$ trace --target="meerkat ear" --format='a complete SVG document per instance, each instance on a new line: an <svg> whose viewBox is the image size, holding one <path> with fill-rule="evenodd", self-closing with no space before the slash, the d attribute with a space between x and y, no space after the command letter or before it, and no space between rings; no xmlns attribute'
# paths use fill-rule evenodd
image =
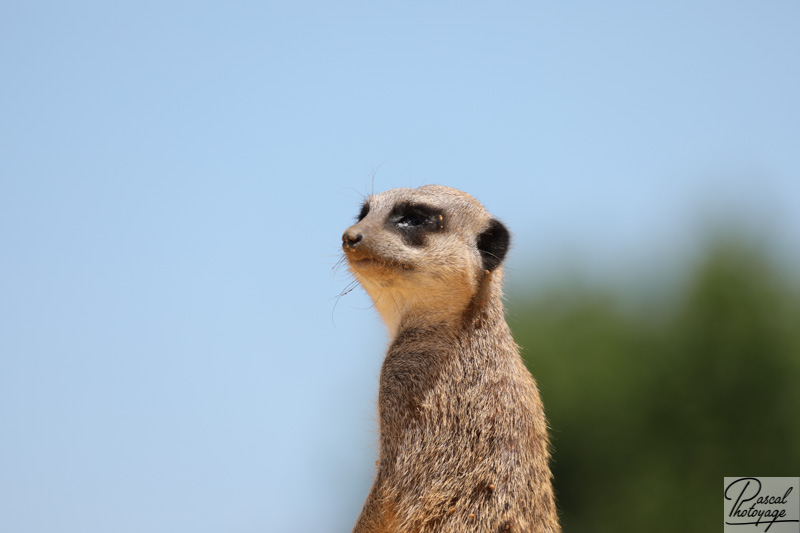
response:
<svg viewBox="0 0 800 533"><path fill-rule="evenodd" d="M485 230L477 237L477 246L482 258L484 270L492 271L496 269L504 259L509 247L510 241L510 234L506 227L496 219L492 219Z"/></svg>

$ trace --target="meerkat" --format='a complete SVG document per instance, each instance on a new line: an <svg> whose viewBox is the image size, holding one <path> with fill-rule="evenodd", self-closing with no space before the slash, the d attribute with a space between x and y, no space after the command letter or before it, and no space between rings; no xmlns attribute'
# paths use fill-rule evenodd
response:
<svg viewBox="0 0 800 533"><path fill-rule="evenodd" d="M392 339L381 369L378 398L380 445L376 478L354 528L353 533L560 532L549 465L549 443L543 407L534 379L524 365L505 319L502 301L502 264L510 243L509 231L473 197L453 188L431 185L413 189L394 189L367 198L354 225L343 233L343 247L351 272L368 293L389 330Z"/></svg>

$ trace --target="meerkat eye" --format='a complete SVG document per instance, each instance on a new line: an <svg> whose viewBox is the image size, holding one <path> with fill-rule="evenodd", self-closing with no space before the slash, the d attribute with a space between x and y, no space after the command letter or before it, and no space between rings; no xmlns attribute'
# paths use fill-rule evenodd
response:
<svg viewBox="0 0 800 533"><path fill-rule="evenodd" d="M415 213L403 215L397 222L398 227L418 227L424 225L426 221L426 217Z"/></svg>

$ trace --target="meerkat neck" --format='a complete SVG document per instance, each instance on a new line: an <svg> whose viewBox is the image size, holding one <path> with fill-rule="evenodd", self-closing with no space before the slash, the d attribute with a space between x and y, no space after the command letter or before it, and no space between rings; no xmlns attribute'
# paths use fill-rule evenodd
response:
<svg viewBox="0 0 800 533"><path fill-rule="evenodd" d="M490 274L486 272L478 285L478 289L471 299L464 299L462 306L446 305L433 305L428 301L420 300L399 305L393 304L390 311L382 310L388 306L376 304L388 328L392 342L406 331L415 330L436 331L440 334L444 331L458 332L465 327L473 328L476 322L494 325L495 334L499 331L510 338L511 334L505 321L502 299L502 272L499 270Z"/></svg>
<svg viewBox="0 0 800 533"><path fill-rule="evenodd" d="M448 299L449 294L426 294L424 298L419 295L397 294L401 291L384 292L374 299L376 307L388 329L392 341L406 330L438 328L458 328L463 321L465 310L472 307L472 302L466 298L461 299L460 305L452 298Z"/></svg>

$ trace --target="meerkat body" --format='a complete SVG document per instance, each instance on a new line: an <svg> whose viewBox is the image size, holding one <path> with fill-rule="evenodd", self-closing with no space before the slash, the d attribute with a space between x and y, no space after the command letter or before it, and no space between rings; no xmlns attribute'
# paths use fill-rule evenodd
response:
<svg viewBox="0 0 800 533"><path fill-rule="evenodd" d="M535 382L523 363L506 322L501 298L502 264L509 242L508 230L468 194L444 186L427 186L416 189L395 189L367 198L356 224L343 233L343 246L352 272L367 291L390 330L392 340L381 370L379 397L380 451L376 478L353 533L382 532L391 533L522 532L560 532L552 490L546 421Z"/></svg>

